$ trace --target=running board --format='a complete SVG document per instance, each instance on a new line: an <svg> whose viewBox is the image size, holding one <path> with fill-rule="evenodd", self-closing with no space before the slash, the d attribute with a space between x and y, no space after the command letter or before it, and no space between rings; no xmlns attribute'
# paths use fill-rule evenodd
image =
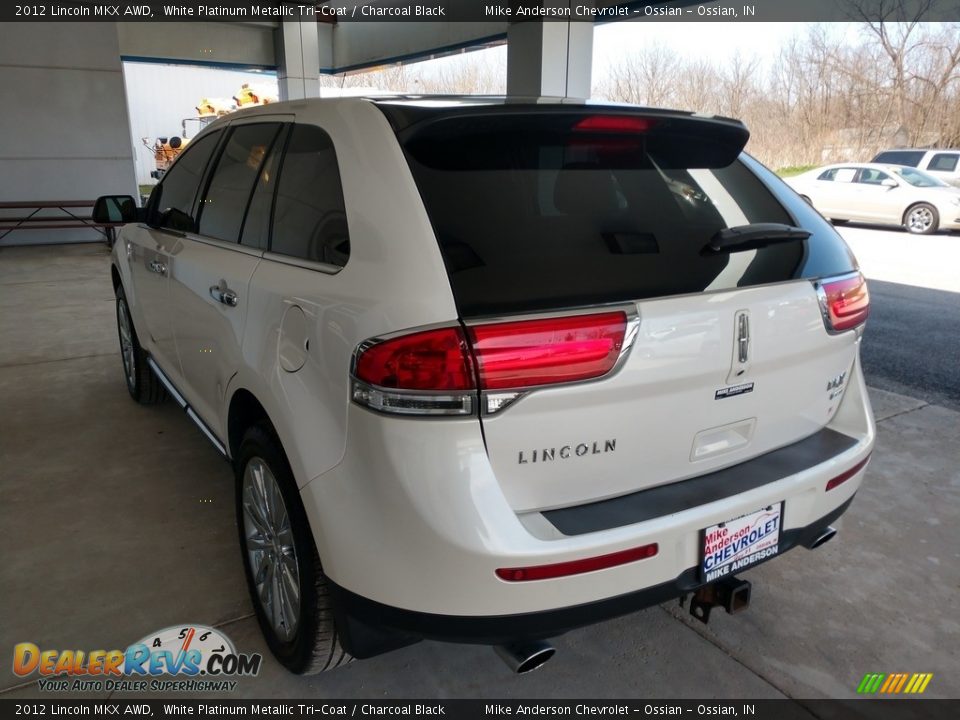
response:
<svg viewBox="0 0 960 720"><path fill-rule="evenodd" d="M223 457L227 457L226 447L223 444L197 414L183 396L166 376L153 359L152 357L147 357L147 364L171 396Z"/></svg>

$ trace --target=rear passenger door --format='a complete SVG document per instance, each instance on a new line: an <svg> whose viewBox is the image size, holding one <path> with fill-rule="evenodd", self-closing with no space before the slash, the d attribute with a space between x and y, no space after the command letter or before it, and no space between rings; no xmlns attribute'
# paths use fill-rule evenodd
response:
<svg viewBox="0 0 960 720"><path fill-rule="evenodd" d="M820 176L817 181L818 190L814 199L814 205L819 212L827 217L839 219L856 219L854 182L857 172L857 168L841 167L828 170Z"/></svg>
<svg viewBox="0 0 960 720"><path fill-rule="evenodd" d="M170 294L177 347L184 376L185 394L194 412L219 439L227 437L220 411L226 387L241 364L241 345L249 303L249 283L265 248L271 201L279 158L286 135L286 125L282 117L260 116L231 124L224 140L208 171L200 194L197 223L194 231L187 234L175 259L170 280Z"/></svg>

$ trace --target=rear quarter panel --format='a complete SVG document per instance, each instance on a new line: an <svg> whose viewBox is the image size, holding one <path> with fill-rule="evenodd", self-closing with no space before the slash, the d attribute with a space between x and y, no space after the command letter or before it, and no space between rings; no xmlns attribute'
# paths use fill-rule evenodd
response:
<svg viewBox="0 0 960 720"><path fill-rule="evenodd" d="M457 311L434 233L395 135L381 111L365 100L330 103L289 103L283 111L295 113L297 123L314 123L328 132L335 146L344 196L352 252L346 266L336 274L264 258L255 270L249 289L249 312L243 343L243 364L229 385L223 420L226 425L229 399L240 387L249 390L263 404L281 438L299 487L338 464L345 452L350 385L349 376L352 353L361 341L381 334L429 324L456 321ZM302 310L306 319L306 336L300 343L309 346L302 369L289 373L280 365L281 322L287 310L295 305Z"/></svg>

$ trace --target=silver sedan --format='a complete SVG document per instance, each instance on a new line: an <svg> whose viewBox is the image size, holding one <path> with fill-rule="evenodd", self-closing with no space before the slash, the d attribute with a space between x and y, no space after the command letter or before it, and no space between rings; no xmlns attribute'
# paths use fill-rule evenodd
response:
<svg viewBox="0 0 960 720"><path fill-rule="evenodd" d="M907 166L867 163L844 163L822 167L785 180L788 184L816 208L821 214L839 224L848 221L899 225L916 234L932 234L939 229L960 230L960 189L949 185L925 172Z"/></svg>

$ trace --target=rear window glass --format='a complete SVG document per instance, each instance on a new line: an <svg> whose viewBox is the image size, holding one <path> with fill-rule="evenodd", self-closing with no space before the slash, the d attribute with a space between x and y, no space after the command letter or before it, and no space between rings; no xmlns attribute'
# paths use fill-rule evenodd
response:
<svg viewBox="0 0 960 720"><path fill-rule="evenodd" d="M773 283L822 272L824 268L848 271L852 262L841 241L827 228L809 239L719 254L706 248L716 233L724 228L755 223L795 224L794 217L738 156L739 148L720 136L712 146L711 128L662 138L653 133L580 133L571 125L559 132L555 118L550 129L538 133L527 121L514 128L479 117L474 126L462 117L456 120L456 133L443 130L443 120L405 140L407 157L437 235L458 307L464 317L571 307ZM828 245L826 262L818 247Z"/></svg>
<svg viewBox="0 0 960 720"><path fill-rule="evenodd" d="M925 151L887 151L879 154L874 158L872 162L902 165L914 167L917 167L925 155Z"/></svg>

